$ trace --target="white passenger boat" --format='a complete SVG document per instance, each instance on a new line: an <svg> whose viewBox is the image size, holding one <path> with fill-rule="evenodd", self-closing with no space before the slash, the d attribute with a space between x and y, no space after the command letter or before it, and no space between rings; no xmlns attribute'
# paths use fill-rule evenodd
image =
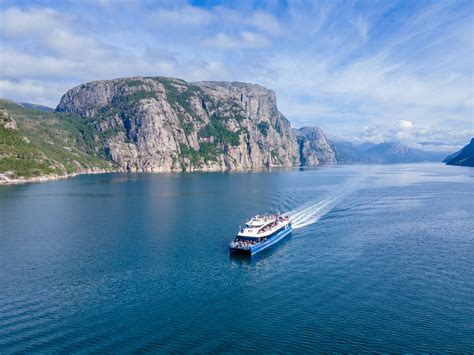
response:
<svg viewBox="0 0 474 355"><path fill-rule="evenodd" d="M289 215L271 214L267 214L265 215L257 215L247 222L244 228L241 228L234 240L230 244L230 251L247 253L251 255L255 254L277 243L293 232Z"/></svg>

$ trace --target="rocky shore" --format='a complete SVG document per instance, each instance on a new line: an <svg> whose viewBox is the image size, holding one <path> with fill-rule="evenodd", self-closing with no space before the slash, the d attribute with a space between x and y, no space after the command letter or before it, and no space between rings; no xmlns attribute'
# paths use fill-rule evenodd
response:
<svg viewBox="0 0 474 355"><path fill-rule="evenodd" d="M35 183L51 181L60 180L71 178L75 177L79 175L92 174L99 174L115 172L101 169L94 169L90 170L80 171L63 175L50 174L31 177L14 177L14 172L0 172L0 185L12 185L30 183Z"/></svg>

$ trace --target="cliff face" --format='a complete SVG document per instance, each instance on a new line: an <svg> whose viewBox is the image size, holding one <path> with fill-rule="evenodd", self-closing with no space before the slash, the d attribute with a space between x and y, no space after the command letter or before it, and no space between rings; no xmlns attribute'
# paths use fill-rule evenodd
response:
<svg viewBox="0 0 474 355"><path fill-rule="evenodd" d="M17 125L16 120L12 117L10 115L5 107L3 107L4 105L10 103L7 101L4 101L0 102L0 128L16 130L17 129Z"/></svg>
<svg viewBox="0 0 474 355"><path fill-rule="evenodd" d="M327 140L326 137L321 129L317 127L304 127L294 131L299 148L300 164L302 166L316 166L322 164L334 164L337 162L335 152Z"/></svg>
<svg viewBox="0 0 474 355"><path fill-rule="evenodd" d="M289 166L298 164L300 160L298 145L288 121L277 109L274 92L258 85L222 82L204 82L188 83L180 79L157 77L147 78L137 77L87 83L70 90L63 96L56 110L73 113L87 118L104 139L104 148L110 159L122 170L133 171L159 172L174 171L255 169L273 166ZM310 157L311 162L317 161Z"/></svg>

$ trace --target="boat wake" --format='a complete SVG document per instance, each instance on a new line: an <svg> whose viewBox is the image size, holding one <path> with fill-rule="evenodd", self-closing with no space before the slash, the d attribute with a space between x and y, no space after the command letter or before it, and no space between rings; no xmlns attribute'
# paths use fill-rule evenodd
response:
<svg viewBox="0 0 474 355"><path fill-rule="evenodd" d="M292 220L292 227L295 229L301 228L317 222L319 220L352 193L359 189L366 178L366 175L353 178L341 185L337 185L333 191L329 193L321 200L313 200L290 212L288 212Z"/></svg>

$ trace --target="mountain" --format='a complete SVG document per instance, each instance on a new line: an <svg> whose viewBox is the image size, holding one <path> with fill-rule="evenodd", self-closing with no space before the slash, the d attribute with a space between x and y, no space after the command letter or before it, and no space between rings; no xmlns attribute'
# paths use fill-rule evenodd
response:
<svg viewBox="0 0 474 355"><path fill-rule="evenodd" d="M452 165L467 166L474 167L474 138L471 138L470 144L468 144L459 151L455 153L448 156L444 161L448 165Z"/></svg>
<svg viewBox="0 0 474 355"><path fill-rule="evenodd" d="M100 132L107 135L105 146L109 159L124 171L176 171L257 169L274 166L315 165L322 163L335 163L334 153L321 130L308 128L293 131L288 120L277 110L275 92L259 85L236 82L199 82L189 83L176 78L154 77L135 77L87 83L72 89L63 96L56 111L74 113L89 119Z"/></svg>
<svg viewBox="0 0 474 355"><path fill-rule="evenodd" d="M26 108L22 105L6 100L0 100L0 182L6 182L18 179L32 179L38 177L46 177L51 178L76 174L108 171L112 168L112 164L106 160L101 145L101 138L97 136L88 121L76 115L50 112Z"/></svg>
<svg viewBox="0 0 474 355"><path fill-rule="evenodd" d="M37 104L31 103L20 103L20 105L26 108L39 110L42 111L47 112L51 112L55 111L54 108L49 107Z"/></svg>
<svg viewBox="0 0 474 355"><path fill-rule="evenodd" d="M289 122L277 109L275 92L259 85L236 82L198 82L190 83L176 78L154 77L135 77L86 83L65 92L54 113L5 100L0 102L5 117L0 128L3 135L0 145L0 177L4 180L45 175L62 176L89 171L129 171L152 172L242 170L281 166L330 164L336 162L335 153L320 129L308 127L293 131Z"/></svg>
<svg viewBox="0 0 474 355"><path fill-rule="evenodd" d="M65 92L54 112L43 106L31 104L19 104L6 100L0 100L0 182L48 176L53 178L88 172L119 171L147 172L246 170L280 166L316 166L322 164L351 163L400 163L441 160L440 154L411 148L398 143L366 143L359 145L348 142L329 142L321 129L314 127L292 128L288 120L278 111L275 92L259 85L237 82L187 82L177 78L155 77L134 77L85 83Z"/></svg>
<svg viewBox="0 0 474 355"><path fill-rule="evenodd" d="M300 166L316 166L322 164L333 164L337 163L335 152L327 140L326 137L321 129L317 127L301 127L303 128L293 130L298 142L300 161Z"/></svg>
<svg viewBox="0 0 474 355"><path fill-rule="evenodd" d="M224 170L256 169L274 166L292 166L299 162L298 148L288 120L277 110L275 92L261 86L236 82L201 82L189 83L179 79L159 77L136 77L93 82L81 85L68 91L62 98L56 111L73 113L88 119L98 131L106 136L105 149L110 160L123 171L165 172L169 171Z"/></svg>
<svg viewBox="0 0 474 355"><path fill-rule="evenodd" d="M444 153L438 152L430 152L408 147L399 143L389 142L387 143L382 143L375 146L366 151L366 155L367 155L370 163L406 163L430 161L441 161Z"/></svg>
<svg viewBox="0 0 474 355"><path fill-rule="evenodd" d="M423 142L418 142L419 145L428 146L444 146L445 144L444 142L432 141L421 141Z"/></svg>
<svg viewBox="0 0 474 355"><path fill-rule="evenodd" d="M335 153L336 160L340 164L349 164L366 163L368 162L365 156L365 152L369 148L364 145L356 144L351 142L345 141L331 141L330 143ZM373 145L370 145L371 148Z"/></svg>
<svg viewBox="0 0 474 355"><path fill-rule="evenodd" d="M442 152L430 152L409 147L400 143L390 142L375 144L371 143L369 144L365 143L360 145L348 142L332 142L338 163L347 163L351 164L356 163L374 163L378 164L397 163L411 163L429 161L441 161L443 156L444 156Z"/></svg>

